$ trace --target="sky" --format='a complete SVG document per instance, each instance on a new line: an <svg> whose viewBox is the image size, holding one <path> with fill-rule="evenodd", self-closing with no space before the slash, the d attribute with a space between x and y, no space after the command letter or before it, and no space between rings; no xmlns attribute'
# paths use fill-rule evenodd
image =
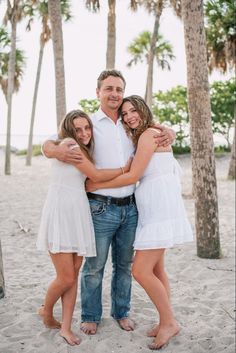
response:
<svg viewBox="0 0 236 353"><path fill-rule="evenodd" d="M79 99L96 99L96 81L100 72L105 69L106 59L107 5L107 0L100 1L101 5L100 13L92 13L85 9L85 0L71 0L73 18L68 22L63 24L64 56L66 84L66 95L67 111L78 108ZM27 62L19 93L13 95L12 110L12 145L19 148L26 147L30 121L33 93L37 66L39 47L40 23L36 18L30 33L26 31L26 21L19 23L17 30L17 47L24 50ZM127 82L125 95L136 94L143 96L145 91L147 67L144 63L128 69L127 64L131 58L127 51L127 47L135 37L145 30L152 30L154 23L154 18L141 9L135 13L130 11L128 6L129 0L118 0L116 11L117 46L116 51L116 68L121 70ZM183 26L181 22L173 13L171 9L165 9L162 15L159 30L166 40L172 44L175 57L175 61L171 63L171 71L163 71L155 66L154 73L154 92L158 90L166 90L178 85L186 85L186 63L185 56ZM34 131L34 144L43 141L47 136L56 133L56 113L54 68L52 44L51 40L45 47L36 111ZM0 145L5 144L5 140L7 109L6 101L0 90ZM215 73L210 77L210 81L225 79L221 74ZM0 7L0 21L3 17L6 1L2 1Z"/></svg>

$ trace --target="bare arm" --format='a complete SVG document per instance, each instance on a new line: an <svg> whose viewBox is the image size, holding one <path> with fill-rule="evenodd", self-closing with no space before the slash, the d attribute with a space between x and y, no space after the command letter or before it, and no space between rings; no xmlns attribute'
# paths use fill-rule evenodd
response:
<svg viewBox="0 0 236 353"><path fill-rule="evenodd" d="M148 130L141 135L139 140L137 150L134 158L132 163L130 171L112 180L105 182L98 182L94 183L89 180L86 183L86 187L87 191L94 191L97 189L110 188L114 188L134 184L138 181L143 174L154 152L156 145L154 139L152 138L155 132Z"/></svg>
<svg viewBox="0 0 236 353"><path fill-rule="evenodd" d="M81 154L83 154L83 158L82 162L78 163L74 163L73 165L89 178L91 180L94 182L100 182L109 180L115 178L120 175L129 171L131 163L131 159L129 160L128 161L124 167L122 167L111 169L97 169L94 164L81 152ZM73 149L75 149L75 150L79 149L78 147Z"/></svg>
<svg viewBox="0 0 236 353"><path fill-rule="evenodd" d="M72 164L77 163L82 161L84 157L79 149L71 149L70 147L71 143L65 143L57 145L55 141L49 140L43 144L42 148L43 152L47 158L55 158L62 162Z"/></svg>

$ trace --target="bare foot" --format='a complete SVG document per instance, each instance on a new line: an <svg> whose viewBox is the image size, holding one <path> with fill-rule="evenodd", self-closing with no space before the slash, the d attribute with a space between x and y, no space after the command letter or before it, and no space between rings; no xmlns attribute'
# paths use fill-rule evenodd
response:
<svg viewBox="0 0 236 353"><path fill-rule="evenodd" d="M152 350L157 350L161 348L166 344L167 344L172 337L177 335L179 333L180 329L179 324L178 326L177 322L174 322L172 325L168 326L160 326L158 333L155 339L152 344L148 345L148 347Z"/></svg>
<svg viewBox="0 0 236 353"><path fill-rule="evenodd" d="M59 333L62 338L65 339L65 340L68 344L72 346L77 345L79 345L81 343L81 339L80 339L71 331L65 331L61 330L60 333Z"/></svg>
<svg viewBox="0 0 236 353"><path fill-rule="evenodd" d="M51 315L49 316L45 314L44 306L43 305L39 308L38 313L38 315L42 317L44 324L47 328L56 329L62 328L61 327L61 323L58 321L52 316Z"/></svg>
<svg viewBox="0 0 236 353"><path fill-rule="evenodd" d="M85 334L92 335L96 334L97 330L97 325L99 325L95 322L83 322L82 324L81 322L80 328Z"/></svg>
<svg viewBox="0 0 236 353"><path fill-rule="evenodd" d="M122 329L126 331L133 331L134 329L135 324L134 321L130 320L132 319L126 318L122 318L124 319L117 320L118 323L121 328Z"/></svg>
<svg viewBox="0 0 236 353"><path fill-rule="evenodd" d="M160 327L159 324L157 324L153 326L152 329L151 329L147 332L147 336L150 337L156 337L158 333Z"/></svg>

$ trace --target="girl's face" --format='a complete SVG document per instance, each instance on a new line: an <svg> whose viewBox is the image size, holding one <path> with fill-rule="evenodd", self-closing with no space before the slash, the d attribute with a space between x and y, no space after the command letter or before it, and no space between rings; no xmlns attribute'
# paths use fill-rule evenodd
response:
<svg viewBox="0 0 236 353"><path fill-rule="evenodd" d="M128 126L128 127L132 129L136 129L140 124L141 123L141 119L139 114L134 107L130 102L126 102L122 105L121 114L124 121Z"/></svg>
<svg viewBox="0 0 236 353"><path fill-rule="evenodd" d="M78 117L73 120L73 123L76 131L76 135L79 141L80 140L84 145L88 145L92 136L92 133L90 125L86 118L84 118Z"/></svg>

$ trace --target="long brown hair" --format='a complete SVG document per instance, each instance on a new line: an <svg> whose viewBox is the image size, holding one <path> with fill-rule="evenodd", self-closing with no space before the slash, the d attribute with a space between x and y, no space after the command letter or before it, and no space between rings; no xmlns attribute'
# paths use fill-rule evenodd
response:
<svg viewBox="0 0 236 353"><path fill-rule="evenodd" d="M141 120L140 124L136 129L132 129L124 122L123 117L122 120L123 124L127 134L131 138L133 142L135 147L137 146L138 140L141 134L150 127L153 127L155 124L155 122L152 114L151 111L146 103L143 98L137 95L132 95L124 98L121 106L119 109L119 114L122 116L122 107L125 102L130 102L135 109L139 115Z"/></svg>
<svg viewBox="0 0 236 353"><path fill-rule="evenodd" d="M84 112L81 110L73 110L66 114L66 115L62 120L59 127L58 135L60 139L70 137L76 140L76 141L89 160L93 162L92 154L94 149L94 144L93 127L92 122L88 115ZM83 144L78 138L76 134L76 130L73 121L77 118L85 118L89 124L89 125L91 129L91 138L88 144L88 145Z"/></svg>

